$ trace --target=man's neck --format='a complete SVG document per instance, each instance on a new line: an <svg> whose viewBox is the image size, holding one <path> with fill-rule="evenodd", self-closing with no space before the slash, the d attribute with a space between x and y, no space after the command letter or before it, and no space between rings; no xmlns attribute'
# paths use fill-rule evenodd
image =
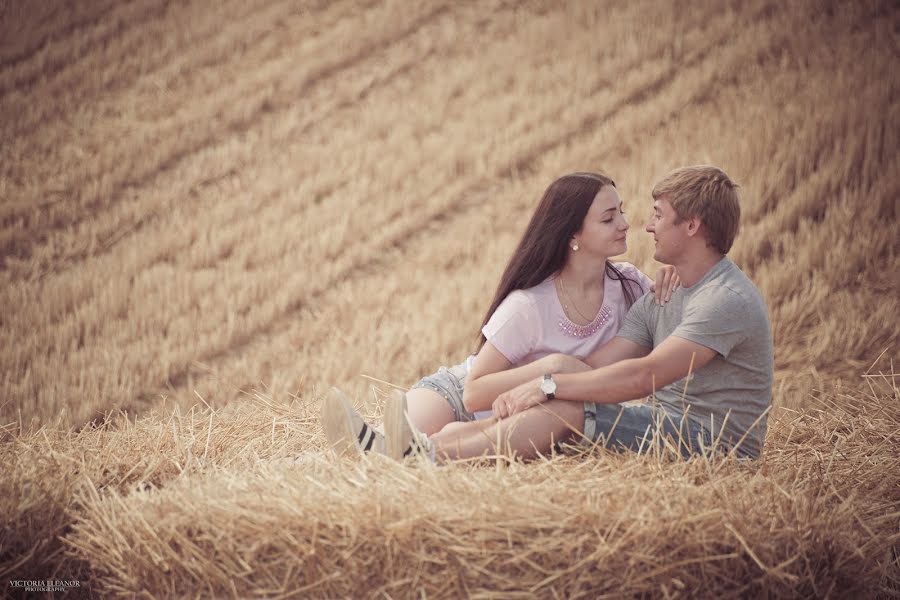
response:
<svg viewBox="0 0 900 600"><path fill-rule="evenodd" d="M701 280L725 255L714 252L704 251L706 252L699 252L694 256L684 257L686 258L675 265L677 273L681 281L681 285L686 288L690 288Z"/></svg>

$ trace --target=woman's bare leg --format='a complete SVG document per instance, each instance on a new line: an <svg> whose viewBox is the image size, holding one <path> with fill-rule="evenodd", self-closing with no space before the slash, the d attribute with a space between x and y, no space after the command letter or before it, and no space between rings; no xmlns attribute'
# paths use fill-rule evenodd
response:
<svg viewBox="0 0 900 600"><path fill-rule="evenodd" d="M539 453L548 453L554 443L565 440L575 431L581 432L584 428L584 403L555 400L544 403L512 416L498 421L487 421L491 424L486 427L480 423L465 423L466 429L456 428L446 434L442 431L430 436L439 461L454 460L497 454L514 455L524 458L533 458Z"/></svg>
<svg viewBox="0 0 900 600"><path fill-rule="evenodd" d="M459 437L465 437L477 431L482 431L497 421L494 417L475 421L451 422L434 435L440 435L442 439L450 440Z"/></svg>
<svg viewBox="0 0 900 600"><path fill-rule="evenodd" d="M420 431L428 435L440 431L447 425L455 422L453 410L443 396L436 392L426 388L416 388L406 392L407 404L407 413L412 424Z"/></svg>

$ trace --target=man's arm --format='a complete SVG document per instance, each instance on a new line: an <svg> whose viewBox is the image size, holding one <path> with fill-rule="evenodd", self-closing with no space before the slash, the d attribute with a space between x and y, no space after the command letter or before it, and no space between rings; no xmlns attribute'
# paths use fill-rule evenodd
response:
<svg viewBox="0 0 900 600"><path fill-rule="evenodd" d="M709 363L717 353L706 347L679 337L670 336L645 357L626 360L585 373L558 376L556 397L561 399L613 404L647 396L653 393L658 389L681 379Z"/></svg>
<svg viewBox="0 0 900 600"><path fill-rule="evenodd" d="M582 361L575 357L562 354L554 354L509 372L521 371L523 377L501 389L494 388L492 408L495 416L500 416L501 412L498 401L502 393L512 389L516 386L548 373L553 374L555 378L560 374L585 372L623 360L644 356L651 350L631 341L620 337L615 337ZM469 393L469 381L466 385L466 393ZM532 368L526 374L524 369ZM467 410L473 410L467 405Z"/></svg>
<svg viewBox="0 0 900 600"><path fill-rule="evenodd" d="M564 400L613 404L647 396L663 386L670 384L705 366L715 357L716 352L706 347L679 337L670 336L646 356L625 360L587 372L554 376L557 386L556 397ZM546 400L546 396L540 389L540 378L523 384L501 395L494 404L495 415L502 418L529 408Z"/></svg>
<svg viewBox="0 0 900 600"><path fill-rule="evenodd" d="M610 365L623 360L637 358L645 356L651 351L651 348L643 346L635 342L620 336L616 336L605 344L601 346L586 358L584 362L594 369Z"/></svg>

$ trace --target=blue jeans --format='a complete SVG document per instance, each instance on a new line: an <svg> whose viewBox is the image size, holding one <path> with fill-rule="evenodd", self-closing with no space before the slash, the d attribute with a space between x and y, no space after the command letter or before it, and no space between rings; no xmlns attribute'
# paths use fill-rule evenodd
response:
<svg viewBox="0 0 900 600"><path fill-rule="evenodd" d="M667 436L684 457L701 453L701 445L708 449L712 446L713 438L711 431L683 415L674 417L661 407L649 404L635 405L603 404L585 403L585 419L583 443L595 444L614 449L646 450Z"/></svg>
<svg viewBox="0 0 900 600"><path fill-rule="evenodd" d="M410 389L422 388L434 391L444 398L454 413L454 421L462 422L475 420L475 416L465 409L463 402L464 387L468 372L465 360L463 363L449 367L440 367L438 371L419 380Z"/></svg>

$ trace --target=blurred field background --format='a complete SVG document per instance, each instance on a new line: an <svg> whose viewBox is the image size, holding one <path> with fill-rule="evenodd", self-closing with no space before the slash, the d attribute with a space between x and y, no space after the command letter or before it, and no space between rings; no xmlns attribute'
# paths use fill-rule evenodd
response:
<svg viewBox="0 0 900 600"><path fill-rule="evenodd" d="M2 437L1 578L82 578L98 594L280 596L474 596L723 595L900 596L900 399L894 379L898 326L900 12L894 2L447 2L103 2L0 3L0 410ZM403 387L470 352L501 270L545 186L566 171L601 170L616 181L632 226L626 259L653 275L651 237L643 232L653 183L676 165L716 163L743 187L743 227L730 256L753 278L769 303L775 338L776 390L766 454L759 465L596 453L524 464L429 469L381 463L340 464L313 457L284 468L268 461L323 448L315 415L326 387L339 384L376 420L388 382Z"/></svg>

